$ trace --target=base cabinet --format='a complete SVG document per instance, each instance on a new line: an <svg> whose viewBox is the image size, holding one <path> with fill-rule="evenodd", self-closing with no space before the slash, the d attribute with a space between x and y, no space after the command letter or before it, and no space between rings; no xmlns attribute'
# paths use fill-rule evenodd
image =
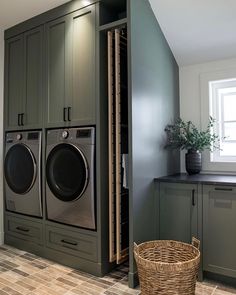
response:
<svg viewBox="0 0 236 295"><path fill-rule="evenodd" d="M203 188L203 261L203 270L236 278L236 187L204 185Z"/></svg>
<svg viewBox="0 0 236 295"><path fill-rule="evenodd" d="M5 218L5 233L9 236L13 237L19 240L20 241L24 241L31 244L35 244L42 245L43 243L43 230L42 223L39 219L39 222L30 220L26 217L26 218L22 217L18 217L11 215L6 215Z"/></svg>
<svg viewBox="0 0 236 295"><path fill-rule="evenodd" d="M48 247L67 254L80 257L87 260L96 262L98 260L97 247L97 239L95 236L87 234L82 234L75 231L70 231L50 226L46 226L46 246Z"/></svg>
<svg viewBox="0 0 236 295"><path fill-rule="evenodd" d="M201 262L199 276L201 281L203 272L207 275L211 274L221 276L223 280L227 277L234 280L236 277L236 186L231 177L226 178L219 176L201 176L202 182L198 179L196 183L187 181L181 183L172 181L168 182L160 181L158 186L159 218L159 230L158 237L161 239L171 239L190 243L193 235L201 241Z"/></svg>
<svg viewBox="0 0 236 295"><path fill-rule="evenodd" d="M168 239L186 242L186 243L190 243L193 236L198 238L198 186L194 184L163 183L160 183L160 226L159 231L160 235L160 239Z"/></svg>

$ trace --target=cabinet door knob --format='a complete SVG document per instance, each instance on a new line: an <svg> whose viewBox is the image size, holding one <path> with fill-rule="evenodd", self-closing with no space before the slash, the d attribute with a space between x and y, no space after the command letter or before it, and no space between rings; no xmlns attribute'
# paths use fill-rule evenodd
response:
<svg viewBox="0 0 236 295"><path fill-rule="evenodd" d="M77 242L71 241L64 239L61 240L62 243L74 246L77 246L79 244Z"/></svg>
<svg viewBox="0 0 236 295"><path fill-rule="evenodd" d="M66 112L67 108L64 107L63 112L63 118L64 122L68 121L66 119Z"/></svg>
<svg viewBox="0 0 236 295"><path fill-rule="evenodd" d="M24 113L22 113L21 116L21 126L24 126Z"/></svg>
<svg viewBox="0 0 236 295"><path fill-rule="evenodd" d="M20 114L18 114L18 126L22 126L20 124Z"/></svg>
<svg viewBox="0 0 236 295"><path fill-rule="evenodd" d="M71 121L71 107L68 107L68 121Z"/></svg>
<svg viewBox="0 0 236 295"><path fill-rule="evenodd" d="M192 193L192 206L193 206L197 205L195 203L195 191L193 188Z"/></svg>
<svg viewBox="0 0 236 295"><path fill-rule="evenodd" d="M17 226L16 229L23 232L29 232L29 229L19 226Z"/></svg>
<svg viewBox="0 0 236 295"><path fill-rule="evenodd" d="M218 191L233 191L233 189L231 188L226 188L216 187L215 190Z"/></svg>

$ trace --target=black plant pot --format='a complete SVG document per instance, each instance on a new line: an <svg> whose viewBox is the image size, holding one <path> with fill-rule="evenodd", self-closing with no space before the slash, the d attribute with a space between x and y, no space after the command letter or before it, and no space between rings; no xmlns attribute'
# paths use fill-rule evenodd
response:
<svg viewBox="0 0 236 295"><path fill-rule="evenodd" d="M202 168L202 160L201 153L197 150L193 150L191 149L185 154L185 158L186 170L189 175L199 174Z"/></svg>

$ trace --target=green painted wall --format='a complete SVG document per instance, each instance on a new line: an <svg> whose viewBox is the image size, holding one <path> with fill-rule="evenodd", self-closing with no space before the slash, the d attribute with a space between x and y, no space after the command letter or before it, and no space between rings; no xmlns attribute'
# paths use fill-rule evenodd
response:
<svg viewBox="0 0 236 295"><path fill-rule="evenodd" d="M132 164L130 168L130 188L131 192L130 205L130 244L132 245L134 241L138 243L156 238L156 221L155 219L157 206L154 196L154 187L153 178L175 172L179 172L179 153L171 153L164 149L165 141L165 136L164 127L175 118L179 116L179 69L177 64L163 34L155 17L148 0L128 0L128 26L130 38L129 51L130 104L130 135L130 158ZM132 247L130 247L130 271L129 276L130 282L130 286L134 286L134 280L136 269L133 262Z"/></svg>

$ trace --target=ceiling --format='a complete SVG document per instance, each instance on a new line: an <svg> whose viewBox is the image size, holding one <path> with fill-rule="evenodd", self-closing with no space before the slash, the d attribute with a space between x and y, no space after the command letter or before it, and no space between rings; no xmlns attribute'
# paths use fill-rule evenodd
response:
<svg viewBox="0 0 236 295"><path fill-rule="evenodd" d="M236 19L235 15L236 7L236 0L168 0L149 0L160 25L173 52L180 66L236 57ZM67 2L70 0L0 0L0 30L8 28L34 16Z"/></svg>
<svg viewBox="0 0 236 295"><path fill-rule="evenodd" d="M236 57L236 18L235 14L236 10L236 1L234 0L177 0L149 0L160 25L171 48L180 66Z"/></svg>
<svg viewBox="0 0 236 295"><path fill-rule="evenodd" d="M30 18L46 11L67 2L69 1L67 0L15 0L0 0L0 30L8 28Z"/></svg>

